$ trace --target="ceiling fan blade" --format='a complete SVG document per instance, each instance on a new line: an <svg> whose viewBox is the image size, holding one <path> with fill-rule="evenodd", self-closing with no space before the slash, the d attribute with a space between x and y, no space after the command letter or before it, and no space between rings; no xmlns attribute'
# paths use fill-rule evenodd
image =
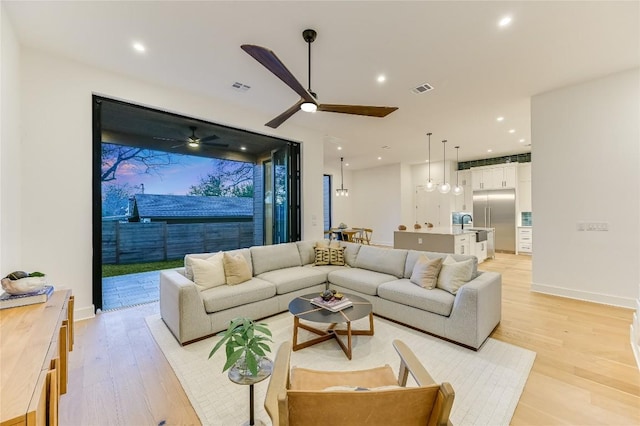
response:
<svg viewBox="0 0 640 426"><path fill-rule="evenodd" d="M203 142L201 141L202 144L208 147L227 148L229 147L229 144L221 143Z"/></svg>
<svg viewBox="0 0 640 426"><path fill-rule="evenodd" d="M242 49L264 66L293 90L302 97L302 99L308 102L317 103L313 97L300 83L280 60L273 51L263 47L255 45L248 45L246 44L241 46Z"/></svg>
<svg viewBox="0 0 640 426"><path fill-rule="evenodd" d="M298 111L300 110L300 105L306 101L304 99L300 99L298 102L281 114L264 125L275 129L278 127L285 121Z"/></svg>
<svg viewBox="0 0 640 426"><path fill-rule="evenodd" d="M351 105L323 104L319 104L318 107L318 111L332 112L375 117L383 118L398 109L397 107L381 107L373 106Z"/></svg>
<svg viewBox="0 0 640 426"><path fill-rule="evenodd" d="M199 139L200 142L205 142L215 140L220 138L216 135L212 135L202 138Z"/></svg>

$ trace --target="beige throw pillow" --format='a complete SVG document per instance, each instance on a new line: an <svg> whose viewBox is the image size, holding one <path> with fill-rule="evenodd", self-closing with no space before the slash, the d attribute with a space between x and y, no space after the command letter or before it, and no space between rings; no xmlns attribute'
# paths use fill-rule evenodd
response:
<svg viewBox="0 0 640 426"><path fill-rule="evenodd" d="M327 250L329 250L329 264L334 265L343 266L345 265L344 248L342 247L334 248L336 247L331 247Z"/></svg>
<svg viewBox="0 0 640 426"><path fill-rule="evenodd" d="M442 266L443 260L442 258L430 259L425 255L421 255L416 262L411 275L410 280L413 283L419 286L430 290L435 288L437 284L439 274Z"/></svg>
<svg viewBox="0 0 640 426"><path fill-rule="evenodd" d="M223 258L224 269L226 278L226 283L229 285L236 285L247 281L252 278L251 271L247 262L247 261L243 255L239 253L234 255L225 252Z"/></svg>
<svg viewBox="0 0 640 426"><path fill-rule="evenodd" d="M464 261L457 262L451 256L447 256L442 265L437 283L437 287L447 291L455 295L460 287L472 279L473 273L473 259L468 259Z"/></svg>
<svg viewBox="0 0 640 426"><path fill-rule="evenodd" d="M225 272L223 264L223 253L220 252L206 259L191 258L191 265L193 273L193 280L200 291L226 284Z"/></svg>
<svg viewBox="0 0 640 426"><path fill-rule="evenodd" d="M330 261L330 249L327 247L316 247L315 250L315 263L314 263L316 266L329 265Z"/></svg>

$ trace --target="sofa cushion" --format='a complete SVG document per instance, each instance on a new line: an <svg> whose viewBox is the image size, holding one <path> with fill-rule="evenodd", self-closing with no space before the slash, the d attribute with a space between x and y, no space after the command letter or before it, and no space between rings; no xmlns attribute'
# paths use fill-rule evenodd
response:
<svg viewBox="0 0 640 426"><path fill-rule="evenodd" d="M256 277L263 273L275 270L297 266L301 266L301 258L296 243L279 244L263 246L255 246L250 248L253 265L253 272Z"/></svg>
<svg viewBox="0 0 640 426"><path fill-rule="evenodd" d="M449 316L452 310L455 296L448 292L437 288L430 290L422 288L411 283L409 279L401 279L381 284L378 288L378 296L384 299L426 311L445 316Z"/></svg>
<svg viewBox="0 0 640 426"><path fill-rule="evenodd" d="M456 294L459 288L473 278L473 263L472 259L456 262L454 258L450 256L447 256L442 265L438 278L437 287L447 291L452 294Z"/></svg>
<svg viewBox="0 0 640 426"><path fill-rule="evenodd" d="M357 255L362 245L360 244L343 241L341 241L340 246L345 248L345 263L353 268L355 266Z"/></svg>
<svg viewBox="0 0 640 426"><path fill-rule="evenodd" d="M225 252L223 255L223 259L224 271L227 285L234 285L246 282L252 278L251 269L245 257L240 253L233 253Z"/></svg>
<svg viewBox="0 0 640 426"><path fill-rule="evenodd" d="M314 249L315 247L316 241L297 241L296 244L300 255L301 265L305 265L314 263L315 259L315 253Z"/></svg>
<svg viewBox="0 0 640 426"><path fill-rule="evenodd" d="M275 285L255 277L241 284L233 286L226 285L208 289L200 293L207 313L213 313L242 305L267 299L274 296L276 293Z"/></svg>
<svg viewBox="0 0 640 426"><path fill-rule="evenodd" d="M397 249L390 249L368 246L361 246L357 254L355 265L356 267L395 276L397 278L403 278L407 254L407 250Z"/></svg>
<svg viewBox="0 0 640 426"><path fill-rule="evenodd" d="M417 262L415 264L410 280L412 283L424 288L430 290L436 287L438 277L443 261L441 258L429 259L426 255L421 255Z"/></svg>
<svg viewBox="0 0 640 426"><path fill-rule="evenodd" d="M213 287L226 284L226 279L223 261L223 253L220 252L206 259L192 258L191 262L194 278L193 280L200 291Z"/></svg>
<svg viewBox="0 0 640 426"><path fill-rule="evenodd" d="M372 295L376 295L378 286L383 283L398 279L395 276L358 268L345 268L328 273L328 280L330 284L333 284L365 294Z"/></svg>
<svg viewBox="0 0 640 426"><path fill-rule="evenodd" d="M415 264L419 257L424 254L430 259L441 258L444 260L447 256L451 256L454 260L459 261L470 259L472 259L473 263L473 278L477 277L477 258L474 256L443 253L411 250L409 250L407 255L403 278L410 278L412 274Z"/></svg>
<svg viewBox="0 0 640 426"><path fill-rule="evenodd" d="M319 269L307 267L298 266L296 267L282 269L266 272L256 277L275 284L277 294L283 294L325 283L327 279L327 273Z"/></svg>

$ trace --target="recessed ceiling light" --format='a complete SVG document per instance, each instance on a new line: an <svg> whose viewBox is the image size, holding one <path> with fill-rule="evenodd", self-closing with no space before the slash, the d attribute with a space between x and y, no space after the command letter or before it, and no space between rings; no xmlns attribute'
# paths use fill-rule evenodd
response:
<svg viewBox="0 0 640 426"><path fill-rule="evenodd" d="M138 52L145 52L146 50L145 46L142 43L138 42L134 42L132 45L133 49L137 51Z"/></svg>
<svg viewBox="0 0 640 426"><path fill-rule="evenodd" d="M498 122L502 122L504 119L504 117L500 116L501 117L497 117L496 119Z"/></svg>
<svg viewBox="0 0 640 426"><path fill-rule="evenodd" d="M494 151L492 149L488 149L487 152L490 153Z"/></svg>
<svg viewBox="0 0 640 426"><path fill-rule="evenodd" d="M524 143L525 141L525 139L520 139L519 141L520 143Z"/></svg>
<svg viewBox="0 0 640 426"><path fill-rule="evenodd" d="M515 129L511 129L510 128L509 133L513 133L511 134L515 133Z"/></svg>
<svg viewBox="0 0 640 426"><path fill-rule="evenodd" d="M342 148L343 147L339 146L338 145L337 150L342 150Z"/></svg>
<svg viewBox="0 0 640 426"><path fill-rule="evenodd" d="M380 83L382 83L386 81L386 76L382 74L380 74L377 78L377 82Z"/></svg>
<svg viewBox="0 0 640 426"><path fill-rule="evenodd" d="M380 160L383 158L381 157L376 158L379 160Z"/></svg>
<svg viewBox="0 0 640 426"><path fill-rule="evenodd" d="M503 16L505 17L501 18L498 24L499 27L506 27L510 25L512 21L512 17L510 16Z"/></svg>
<svg viewBox="0 0 640 426"><path fill-rule="evenodd" d="M242 151L246 151L247 148L245 146L241 146L240 148Z"/></svg>
<svg viewBox="0 0 640 426"><path fill-rule="evenodd" d="M349 166L349 163L345 163L345 166Z"/></svg>

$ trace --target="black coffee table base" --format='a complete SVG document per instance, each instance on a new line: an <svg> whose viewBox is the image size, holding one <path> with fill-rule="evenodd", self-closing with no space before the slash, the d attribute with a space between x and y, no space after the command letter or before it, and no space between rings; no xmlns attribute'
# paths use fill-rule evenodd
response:
<svg viewBox="0 0 640 426"><path fill-rule="evenodd" d="M349 360L352 360L352 336L357 335L363 335L370 336L374 335L374 330L373 315L370 311L369 316L369 330L353 330L351 326L351 320L345 315L346 330L342 329L336 329L337 323L332 323L324 330L316 328L300 322L300 318L294 315L293 340L292 350L296 351L331 339L335 339ZM298 330L301 328L320 336L298 344ZM347 336L346 343L338 336Z"/></svg>

